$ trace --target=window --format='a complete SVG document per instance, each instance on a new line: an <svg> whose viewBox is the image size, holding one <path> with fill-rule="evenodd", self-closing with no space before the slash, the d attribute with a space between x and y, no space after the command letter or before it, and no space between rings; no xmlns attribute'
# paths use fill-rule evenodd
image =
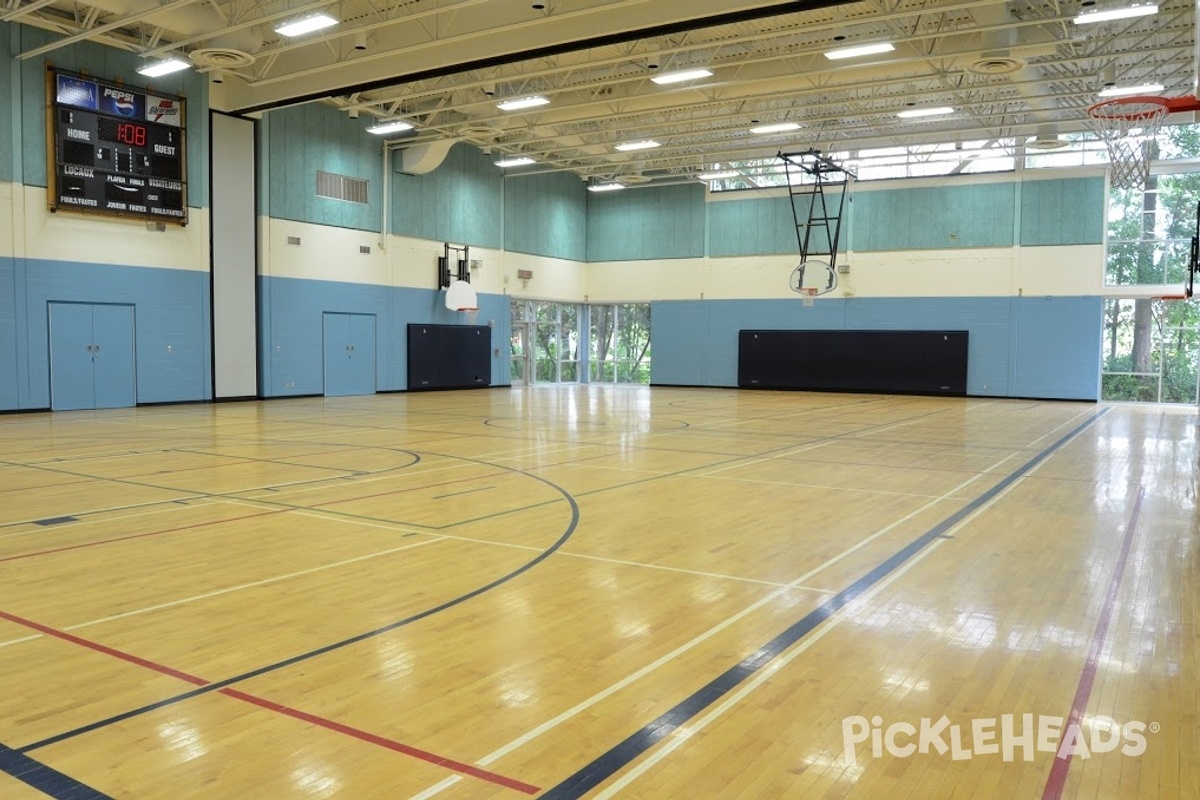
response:
<svg viewBox="0 0 1200 800"><path fill-rule="evenodd" d="M646 384L650 383L650 321L651 307L649 303L602 305L590 306L589 365L589 378L592 383L625 383Z"/></svg>
<svg viewBox="0 0 1200 800"><path fill-rule="evenodd" d="M1200 358L1200 312L1195 303L1146 299L1114 299L1106 300L1102 348L1103 356L1101 400L1197 404L1200 400L1200 385L1198 381Z"/></svg>

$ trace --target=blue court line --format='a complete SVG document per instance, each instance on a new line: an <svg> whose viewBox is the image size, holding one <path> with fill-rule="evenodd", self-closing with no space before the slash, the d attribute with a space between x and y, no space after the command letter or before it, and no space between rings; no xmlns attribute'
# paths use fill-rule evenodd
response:
<svg viewBox="0 0 1200 800"><path fill-rule="evenodd" d="M111 797L10 748L0 744L0 771L57 800L112 800Z"/></svg>
<svg viewBox="0 0 1200 800"><path fill-rule="evenodd" d="M571 517L566 529L550 547L528 562L507 574L456 598L389 624L298 655L137 708L20 747L15 752L26 753L154 711L281 669L383 634L421 620L470 600L516 578L547 559L564 545L577 529L580 517L579 507L575 499L567 490L544 478L518 469L503 467L511 472L524 475L547 485L562 495L570 507ZM495 466L475 459L456 457L460 460Z"/></svg>
<svg viewBox="0 0 1200 800"><path fill-rule="evenodd" d="M540 800L576 800L615 774L793 646L801 639L934 541L993 499L1074 437L1109 411L1104 408L1024 464L990 489L910 543L771 640L742 661L542 795Z"/></svg>

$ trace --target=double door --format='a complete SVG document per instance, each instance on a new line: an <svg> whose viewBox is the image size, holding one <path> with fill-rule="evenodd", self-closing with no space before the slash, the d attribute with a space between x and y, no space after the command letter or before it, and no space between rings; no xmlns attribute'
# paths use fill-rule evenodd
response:
<svg viewBox="0 0 1200 800"><path fill-rule="evenodd" d="M53 410L69 410L128 407L136 404L134 307L130 305L49 302L49 315L51 406Z"/></svg>
<svg viewBox="0 0 1200 800"><path fill-rule="evenodd" d="M324 395L329 396L344 396L374 394L376 390L376 317L372 314L342 313L325 312L323 316L324 360Z"/></svg>

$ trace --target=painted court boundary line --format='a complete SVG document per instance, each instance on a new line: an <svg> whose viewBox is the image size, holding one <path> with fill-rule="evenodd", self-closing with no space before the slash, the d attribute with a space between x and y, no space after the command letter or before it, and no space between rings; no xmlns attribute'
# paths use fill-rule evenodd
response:
<svg viewBox="0 0 1200 800"><path fill-rule="evenodd" d="M1086 710L1098 669L1100 657L1106 643L1107 635L1119 589L1140 519L1141 510L1145 492L1144 486L1139 486L1120 552L1104 600L1099 618L1089 646L1085 662L1064 730L1069 730L1071 726L1079 726ZM1065 787L1073 752L1069 752L1062 756L1055 755L1042 795L1042 800L1059 800Z"/></svg>
<svg viewBox="0 0 1200 800"><path fill-rule="evenodd" d="M102 793L42 763L0 744L0 771L57 800L114 800L110 796Z"/></svg>
<svg viewBox="0 0 1200 800"><path fill-rule="evenodd" d="M48 636L62 640L200 687L213 687L216 692L225 696L381 747L466 775L528 794L536 794L540 788L478 767L451 759L332 720L243 692L211 683L205 679L74 635L0 610L0 619L30 628ZM23 750L14 752L23 757Z"/></svg>
<svg viewBox="0 0 1200 800"><path fill-rule="evenodd" d="M1109 412L1105 409L1092 416L1011 473L990 489L910 543L757 650L678 704L543 794L546 800L575 800L604 782L757 673L846 606L865 594L881 581L1003 492L1073 438Z"/></svg>

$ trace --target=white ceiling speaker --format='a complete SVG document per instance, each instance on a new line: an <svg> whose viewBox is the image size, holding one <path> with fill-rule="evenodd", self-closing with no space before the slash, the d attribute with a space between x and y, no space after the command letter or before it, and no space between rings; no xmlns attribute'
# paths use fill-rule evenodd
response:
<svg viewBox="0 0 1200 800"><path fill-rule="evenodd" d="M968 64L966 69L974 74L983 75L1002 75L1017 72L1026 66L1026 62L1021 59L1013 57L1006 53L985 53L978 59Z"/></svg>
<svg viewBox="0 0 1200 800"><path fill-rule="evenodd" d="M201 48L190 52L189 56L192 62L199 68L232 70L251 66L255 61L255 56L243 51L231 48Z"/></svg>
<svg viewBox="0 0 1200 800"><path fill-rule="evenodd" d="M1038 127L1035 136L1025 143L1025 147L1032 150L1047 151L1060 149L1065 147L1070 143L1059 137L1056 127L1052 125L1043 125Z"/></svg>

